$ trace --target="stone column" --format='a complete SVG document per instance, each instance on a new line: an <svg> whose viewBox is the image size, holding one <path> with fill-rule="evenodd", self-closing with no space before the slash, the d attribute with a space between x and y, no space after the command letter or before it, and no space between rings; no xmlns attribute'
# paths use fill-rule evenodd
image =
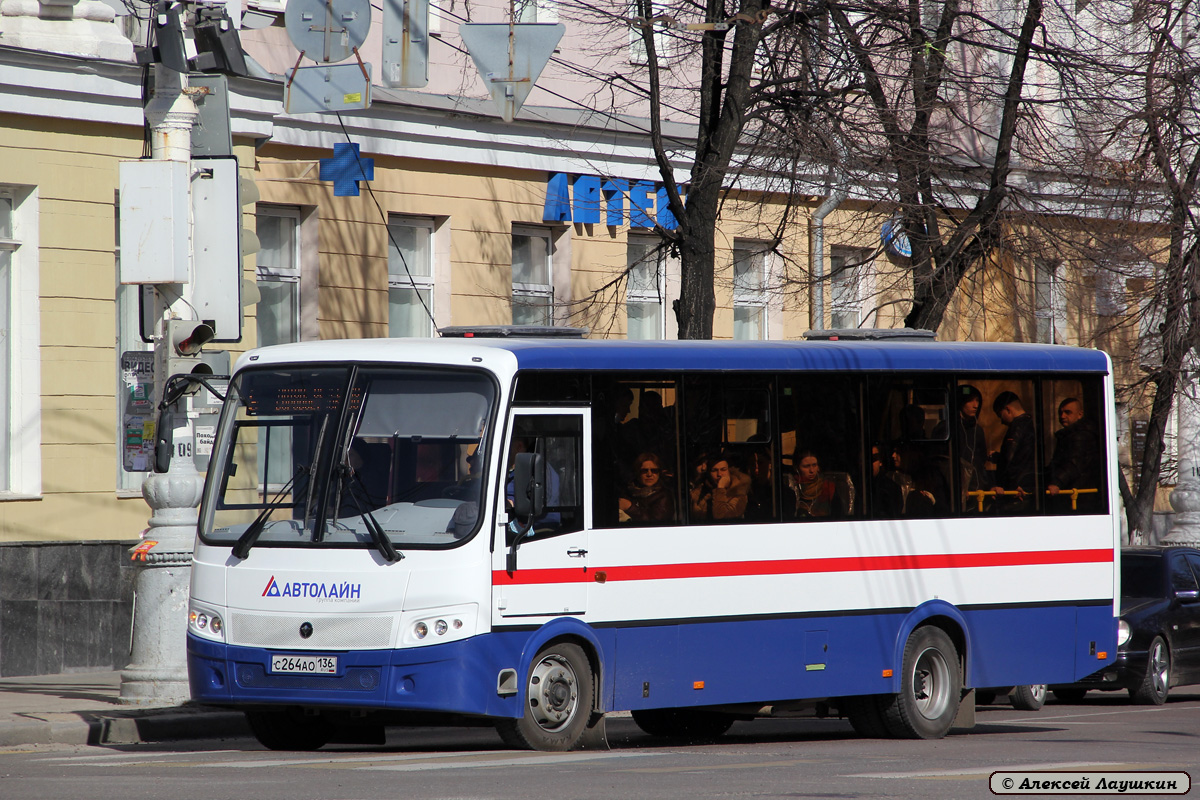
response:
<svg viewBox="0 0 1200 800"><path fill-rule="evenodd" d="M1170 496L1170 502L1175 512L1169 532L1159 543L1166 544L1200 546L1200 447L1197 442L1200 432L1200 400L1196 383L1197 373L1194 369L1185 369L1182 374L1176 400L1178 426L1177 435L1178 463L1178 476L1177 483ZM1194 366L1189 358L1189 366Z"/></svg>
<svg viewBox="0 0 1200 800"><path fill-rule="evenodd" d="M197 511L204 483L189 458L173 458L168 472L151 474L143 484L142 493L153 512L143 545L131 549L138 572L135 577L135 604L131 664L121 673L120 702L128 704L157 705L177 705L190 699L185 645L192 552L196 533ZM191 451L191 427L187 426L176 429L175 442L177 450L182 446Z"/></svg>

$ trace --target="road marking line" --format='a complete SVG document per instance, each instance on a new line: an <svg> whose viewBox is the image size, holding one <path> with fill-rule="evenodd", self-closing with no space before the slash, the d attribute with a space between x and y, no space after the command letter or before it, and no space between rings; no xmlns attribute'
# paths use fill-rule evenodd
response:
<svg viewBox="0 0 1200 800"><path fill-rule="evenodd" d="M473 768L498 768L518 766L543 766L559 765L564 763L650 757L659 753L566 753L553 755L543 755L451 763L405 764L362 767L358 769L378 771L422 771Z"/></svg>
<svg viewBox="0 0 1200 800"><path fill-rule="evenodd" d="M1015 772L1073 770L1090 769L1102 769L1126 766L1120 763L1098 762L1066 762L1062 763L1022 765L992 765L950 770L926 770L905 772L871 773L852 774L842 777L899 779L918 778L968 777L987 776L996 771Z"/></svg>

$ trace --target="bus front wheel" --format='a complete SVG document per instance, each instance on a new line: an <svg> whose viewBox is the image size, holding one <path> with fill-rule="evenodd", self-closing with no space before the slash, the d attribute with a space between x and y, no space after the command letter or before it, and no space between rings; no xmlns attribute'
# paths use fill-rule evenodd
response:
<svg viewBox="0 0 1200 800"><path fill-rule="evenodd" d="M932 626L917 628L910 636L904 650L901 690L883 712L889 732L896 738L938 739L944 737L949 731L957 714L962 686L962 679L957 650L947 634L939 628Z"/></svg>
<svg viewBox="0 0 1200 800"><path fill-rule="evenodd" d="M576 746L582 737L594 706L594 686L592 672L587 656L579 646L567 642L546 646L533 660L527 678L524 713L521 718L500 720L497 724L497 730L504 742L512 747L545 751L567 751Z"/></svg>

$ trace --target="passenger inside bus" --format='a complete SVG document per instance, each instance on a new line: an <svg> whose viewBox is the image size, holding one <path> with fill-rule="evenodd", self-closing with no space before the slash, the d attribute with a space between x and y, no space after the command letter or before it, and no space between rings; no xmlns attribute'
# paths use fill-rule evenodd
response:
<svg viewBox="0 0 1200 800"><path fill-rule="evenodd" d="M699 521L714 521L743 519L747 508L751 485L751 477L730 462L729 454L722 452L704 459L703 470L696 475L690 493L692 519Z"/></svg>
<svg viewBox="0 0 1200 800"><path fill-rule="evenodd" d="M906 496L905 515L919 517L935 517L949 513L951 496L948 471L947 455L943 443L932 439L925 432L926 411L917 404L909 404L900 409L900 428L902 435L895 448L897 470L907 475L911 481L912 489Z"/></svg>
<svg viewBox="0 0 1200 800"><path fill-rule="evenodd" d="M1006 513L1021 513L1034 508L1033 495L1035 488L1035 423L1016 393L1007 390L1000 393L993 402L993 411L1007 429L1000 450L991 454L990 459L996 463L996 492L999 506Z"/></svg>
<svg viewBox="0 0 1200 800"><path fill-rule="evenodd" d="M894 451L882 443L874 443L871 450L872 467L871 506L871 513L874 518L889 519L903 515L906 489L911 489L911 480L906 488L903 478L908 478L895 469L893 458Z"/></svg>
<svg viewBox="0 0 1200 800"><path fill-rule="evenodd" d="M620 522L669 522L675 519L674 489L671 485L671 478L657 454L648 451L642 453L635 459L633 471L635 476L633 480L624 490L618 501Z"/></svg>
<svg viewBox="0 0 1200 800"><path fill-rule="evenodd" d="M1056 513L1068 513L1072 511L1094 512L1099 506L1099 495L1096 491L1100 482L1101 453L1098 444L1098 431L1094 420L1085 416L1082 401L1069 396L1061 402L1058 409L1058 416L1061 427L1054 435L1054 452L1046 470L1046 493L1052 496L1050 506ZM1094 490L1076 495L1074 504L1069 492L1076 489Z"/></svg>
<svg viewBox="0 0 1200 800"><path fill-rule="evenodd" d="M835 479L822 473L817 455L811 449L800 449L793 456L794 471L787 476L788 517L795 519L802 519L820 517L842 518L848 515L849 507L847 493L841 492Z"/></svg>

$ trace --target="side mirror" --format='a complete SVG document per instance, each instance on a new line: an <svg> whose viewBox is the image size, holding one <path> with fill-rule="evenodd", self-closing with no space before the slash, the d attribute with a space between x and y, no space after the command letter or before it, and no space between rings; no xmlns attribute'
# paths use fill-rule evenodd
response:
<svg viewBox="0 0 1200 800"><path fill-rule="evenodd" d="M525 452L516 454L513 472L513 498L512 519L509 524L509 549L506 561L506 570L510 576L517 570L517 548L520 542L530 531L535 520L544 513L546 496L545 477L545 461L542 454Z"/></svg>
<svg viewBox="0 0 1200 800"><path fill-rule="evenodd" d="M1194 602L1200 599L1200 591L1194 590L1179 590L1175 592L1175 597L1179 600L1185 602Z"/></svg>
<svg viewBox="0 0 1200 800"><path fill-rule="evenodd" d="M169 471L174 449L174 429L177 415L172 405L160 409L156 423L154 461L154 473L165 473Z"/></svg>
<svg viewBox="0 0 1200 800"><path fill-rule="evenodd" d="M515 519L525 527L530 527L535 519L543 515L546 501L545 459L541 453L516 453L513 476L514 482L513 507Z"/></svg>

